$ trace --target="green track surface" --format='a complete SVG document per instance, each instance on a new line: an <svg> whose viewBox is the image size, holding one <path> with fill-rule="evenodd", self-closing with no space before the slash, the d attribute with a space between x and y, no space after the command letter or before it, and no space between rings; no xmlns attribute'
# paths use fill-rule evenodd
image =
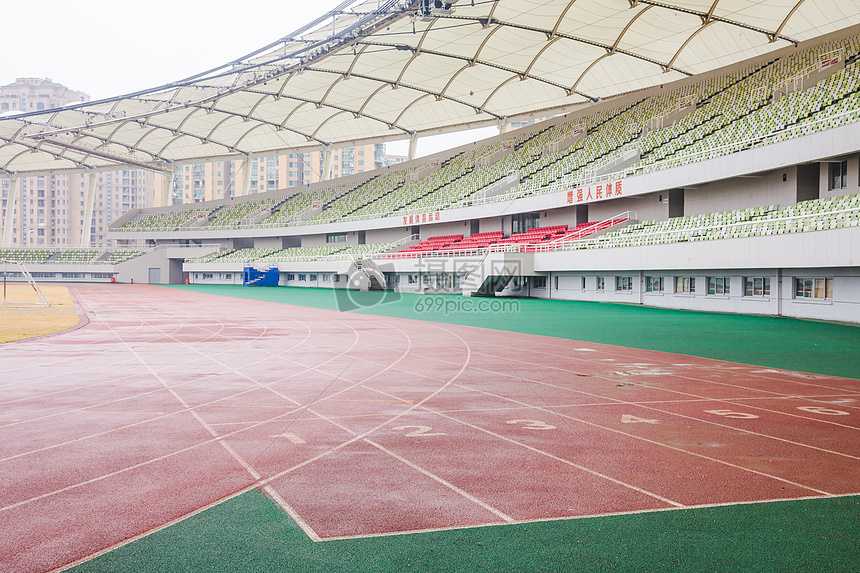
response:
<svg viewBox="0 0 860 573"><path fill-rule="evenodd" d="M177 524L76 567L73 572L148 572L209 571L239 573L262 572L393 572L397 571L518 572L642 572L665 571L706 572L860 572L860 496L749 504L477 528L315 543L309 540L288 515L259 492L253 491L233 498ZM467 298L452 296L388 295L382 299L372 293L339 293L323 289L279 288L247 288L235 286L180 286L184 290L333 310L348 308L355 312L473 326L683 354L779 368L856 378L860 377L860 328L850 325L777 318L678 311L625 305L520 299L512 307L494 312L467 312L460 306Z"/></svg>

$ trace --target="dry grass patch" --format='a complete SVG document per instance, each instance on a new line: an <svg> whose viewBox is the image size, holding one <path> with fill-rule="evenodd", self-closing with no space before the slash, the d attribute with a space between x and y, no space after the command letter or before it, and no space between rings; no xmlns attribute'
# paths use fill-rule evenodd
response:
<svg viewBox="0 0 860 573"><path fill-rule="evenodd" d="M75 305L67 288L59 285L40 285L42 292L51 304L48 308L39 307L19 308L0 306L0 343L15 341L63 331L78 325L79 319ZM6 286L7 304L40 302L37 294L31 286L24 284L10 284ZM2 302L2 290L0 290L0 302Z"/></svg>

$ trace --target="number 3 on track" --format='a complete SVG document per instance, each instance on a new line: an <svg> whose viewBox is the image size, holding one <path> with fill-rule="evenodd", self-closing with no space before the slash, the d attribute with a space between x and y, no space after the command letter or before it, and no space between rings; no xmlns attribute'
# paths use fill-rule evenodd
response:
<svg viewBox="0 0 860 573"><path fill-rule="evenodd" d="M539 420L509 420L505 422L508 424L517 424L522 425L522 429L535 430L551 430L556 429L556 427Z"/></svg>

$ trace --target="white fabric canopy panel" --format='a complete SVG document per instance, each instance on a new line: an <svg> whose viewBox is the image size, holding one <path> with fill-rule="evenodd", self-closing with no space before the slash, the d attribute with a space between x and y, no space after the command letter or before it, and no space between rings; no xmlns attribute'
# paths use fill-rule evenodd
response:
<svg viewBox="0 0 860 573"><path fill-rule="evenodd" d="M167 171L175 164L293 152L505 123L515 117L545 115L716 69L790 45L860 24L860 4L854 0L684 0L657 2L637 0L460 0L446 6L433 0L346 0L335 10L290 35L232 63L173 84L107 100L36 113L0 115L0 176L113 168L123 164Z"/></svg>

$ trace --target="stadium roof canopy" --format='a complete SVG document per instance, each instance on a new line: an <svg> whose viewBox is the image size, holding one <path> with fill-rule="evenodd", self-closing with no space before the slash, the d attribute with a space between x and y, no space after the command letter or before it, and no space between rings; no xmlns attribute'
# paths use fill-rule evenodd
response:
<svg viewBox="0 0 860 573"><path fill-rule="evenodd" d="M119 97L42 112L0 116L0 176L136 166L169 171L172 164L283 153L423 135L505 122L519 116L547 115L606 98L709 71L860 23L860 1L844 0L459 0L446 6L433 0L346 0L333 11L276 42L238 60L175 83Z"/></svg>

